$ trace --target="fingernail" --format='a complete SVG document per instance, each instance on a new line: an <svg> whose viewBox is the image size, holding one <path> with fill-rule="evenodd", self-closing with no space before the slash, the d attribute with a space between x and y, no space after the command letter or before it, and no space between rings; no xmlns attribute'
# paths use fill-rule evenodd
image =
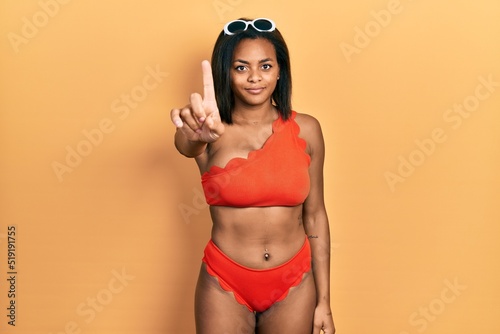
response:
<svg viewBox="0 0 500 334"><path fill-rule="evenodd" d="M198 132L198 134L202 132L202 130L201 129L197 129L196 132L197 134Z"/></svg>
<svg viewBox="0 0 500 334"><path fill-rule="evenodd" d="M175 126L179 128L183 126L183 125L182 121L178 120L177 120L174 122Z"/></svg>
<svg viewBox="0 0 500 334"><path fill-rule="evenodd" d="M200 119L199 117L199 122L204 122L205 121L205 117L201 117Z"/></svg>

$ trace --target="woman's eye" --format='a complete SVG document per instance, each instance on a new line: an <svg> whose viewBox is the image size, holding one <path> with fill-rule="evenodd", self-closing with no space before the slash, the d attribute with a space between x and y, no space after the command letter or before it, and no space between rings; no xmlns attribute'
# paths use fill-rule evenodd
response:
<svg viewBox="0 0 500 334"><path fill-rule="evenodd" d="M245 70L245 66L239 65L241 66L236 66L236 71L244 71Z"/></svg>
<svg viewBox="0 0 500 334"><path fill-rule="evenodd" d="M262 68L265 70L268 70L272 68L272 65L268 64L264 64L263 66L262 64Z"/></svg>

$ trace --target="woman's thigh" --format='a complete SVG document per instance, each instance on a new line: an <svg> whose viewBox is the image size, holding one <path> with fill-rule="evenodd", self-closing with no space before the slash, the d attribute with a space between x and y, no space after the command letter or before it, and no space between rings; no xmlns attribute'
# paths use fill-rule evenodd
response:
<svg viewBox="0 0 500 334"><path fill-rule="evenodd" d="M201 267L195 294L195 317L197 334L250 334L254 333L256 321L254 313L249 311L247 307L240 304L236 301L232 293L226 291L221 288L216 278L208 274L204 262Z"/></svg>
<svg viewBox="0 0 500 334"><path fill-rule="evenodd" d="M258 320L256 333L261 334L273 334L277 333L298 334L307 334L312 333L313 325L313 317L316 304L316 290L312 271L309 271L304 277L301 283L296 287L291 288L287 297L283 300L273 305L266 311L259 315Z"/></svg>

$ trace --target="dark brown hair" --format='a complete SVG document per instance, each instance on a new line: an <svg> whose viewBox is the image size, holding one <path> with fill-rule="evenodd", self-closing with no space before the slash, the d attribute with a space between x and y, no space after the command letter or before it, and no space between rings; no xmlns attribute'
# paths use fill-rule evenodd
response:
<svg viewBox="0 0 500 334"><path fill-rule="evenodd" d="M237 32L233 35L225 35L223 30L219 35L214 46L211 63L214 81L214 87L216 99L222 121L228 124L232 124L232 112L235 102L231 86L230 69L231 71L234 52L239 42L245 39L256 39L260 38L265 39L272 43L274 47L280 71L277 85L272 95L272 99L283 119L286 120L291 116L291 95L292 87L290 61L288 49L284 39L278 29L271 32L260 32L249 26L247 30ZM240 20L250 21L250 19L244 18Z"/></svg>

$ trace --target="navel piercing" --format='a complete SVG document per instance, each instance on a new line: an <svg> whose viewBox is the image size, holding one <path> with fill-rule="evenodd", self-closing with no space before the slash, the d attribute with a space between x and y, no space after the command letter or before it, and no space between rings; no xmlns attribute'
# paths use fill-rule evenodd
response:
<svg viewBox="0 0 500 334"><path fill-rule="evenodd" d="M269 254L267 249L265 249L264 258L267 262L269 260L270 254Z"/></svg>

